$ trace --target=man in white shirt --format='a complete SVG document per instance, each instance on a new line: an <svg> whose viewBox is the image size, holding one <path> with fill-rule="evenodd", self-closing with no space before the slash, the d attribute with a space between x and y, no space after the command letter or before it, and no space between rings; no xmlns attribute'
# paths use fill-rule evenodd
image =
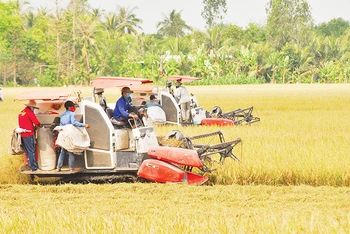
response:
<svg viewBox="0 0 350 234"><path fill-rule="evenodd" d="M180 81L176 81L175 85L176 89L174 96L178 102L178 105L180 105L181 111L182 122L185 123L191 122L190 121L190 103L191 99L186 87L182 86L182 84Z"/></svg>

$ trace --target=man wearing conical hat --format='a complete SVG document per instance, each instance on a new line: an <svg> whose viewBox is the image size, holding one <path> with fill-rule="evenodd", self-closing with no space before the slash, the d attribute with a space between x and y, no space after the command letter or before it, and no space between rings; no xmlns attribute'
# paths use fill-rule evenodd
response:
<svg viewBox="0 0 350 234"><path fill-rule="evenodd" d="M20 112L18 116L18 120L19 128L21 128L22 129L21 136L22 145L23 149L26 154L28 165L29 166L31 171L35 171L39 169L38 168L36 160L35 141L34 136L34 127L41 127L41 124L37 118L34 113L34 109L39 109L37 106L36 102L33 100L29 100L25 105L26 107Z"/></svg>

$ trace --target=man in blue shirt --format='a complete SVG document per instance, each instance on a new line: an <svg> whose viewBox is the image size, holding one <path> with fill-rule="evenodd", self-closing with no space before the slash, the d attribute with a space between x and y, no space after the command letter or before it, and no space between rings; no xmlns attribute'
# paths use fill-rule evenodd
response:
<svg viewBox="0 0 350 234"><path fill-rule="evenodd" d="M77 121L75 117L76 106L75 105L72 101L66 101L65 104L66 112L63 113L60 117L60 126L64 126L70 124L71 124L77 127L84 127L89 128L90 126L89 124L85 124ZM74 169L75 155L71 152L70 152L63 148L61 148L61 150L58 161L57 166L57 171L60 172L63 165L64 157L65 159L65 155L68 151L69 157L69 165L70 171L73 171Z"/></svg>
<svg viewBox="0 0 350 234"><path fill-rule="evenodd" d="M120 97L116 103L113 116L116 120L123 121L127 123L128 123L128 118L132 118L137 119L140 117L136 114L137 112L137 111L129 102L130 97L130 93L133 93L133 91L131 91L129 87L123 87L121 91L122 96Z"/></svg>

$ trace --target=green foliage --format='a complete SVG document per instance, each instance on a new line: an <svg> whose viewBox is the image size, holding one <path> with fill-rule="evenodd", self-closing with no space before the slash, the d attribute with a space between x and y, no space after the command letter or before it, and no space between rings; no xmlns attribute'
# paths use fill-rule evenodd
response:
<svg viewBox="0 0 350 234"><path fill-rule="evenodd" d="M38 61L39 60L38 58L40 47L40 42L35 38L31 35L25 35L24 39L25 41L25 49L24 54L30 59L34 61Z"/></svg>
<svg viewBox="0 0 350 234"><path fill-rule="evenodd" d="M39 77L40 85L87 84L96 76L130 76L151 78L157 83L169 75L178 74L205 77L205 84L259 83L263 80L268 83L314 82L316 78L325 82L348 82L348 64L350 60L350 35L349 22L339 19L333 19L316 27L312 27L312 17L306 0L270 0L267 11L268 17L266 26L251 23L245 28L230 24L224 24L220 21L227 10L226 1L203 0L203 17L207 17L208 28L204 31L194 30L181 17L181 11L172 10L158 25L158 34L139 34L141 20L135 13L136 7L119 7L113 13L90 8L87 0L73 0L66 8L54 15L44 8L33 10L26 1L18 1L0 2L0 82L4 85L9 82L14 85L32 85L34 77ZM337 72L324 72L326 64L337 64ZM330 77L324 77L326 73Z"/></svg>
<svg viewBox="0 0 350 234"><path fill-rule="evenodd" d="M324 37L330 36L339 37L343 36L350 27L350 22L345 20L341 18L335 18L337 19L332 19L328 22L321 23L321 24L315 27L315 32L320 35Z"/></svg>
<svg viewBox="0 0 350 234"><path fill-rule="evenodd" d="M130 34L138 34L137 29L143 29L139 26L142 22L142 20L138 18L137 17L135 13L132 12L137 9L139 8L135 7L130 9L128 6L127 8L123 7L118 7L118 13L119 24L117 30L121 32L121 33Z"/></svg>
<svg viewBox="0 0 350 234"><path fill-rule="evenodd" d="M39 74L37 78L38 80L38 85L43 87L47 86L49 87L60 86L64 84L62 81L63 80L57 80L56 77L57 76L56 72L57 70L53 67L49 67L44 70L43 74ZM68 82L65 84L69 84Z"/></svg>
<svg viewBox="0 0 350 234"><path fill-rule="evenodd" d="M174 10L172 10L169 16L167 16L163 13L164 20L157 23L158 33L159 34L165 37L169 37L170 36L178 38L184 36L186 30L192 30L192 28L188 25L186 23L181 17L181 11L177 12Z"/></svg>
<svg viewBox="0 0 350 234"><path fill-rule="evenodd" d="M228 24L230 25L225 25L225 26L223 30L223 36L225 36L227 38L231 38L238 42L239 42L243 39L245 31L240 27L232 24Z"/></svg>
<svg viewBox="0 0 350 234"><path fill-rule="evenodd" d="M250 42L257 43L264 43L266 40L266 34L264 28L254 23L250 23L244 33L244 36L245 40Z"/></svg>
<svg viewBox="0 0 350 234"><path fill-rule="evenodd" d="M226 0L203 0L204 9L203 10L201 14L204 19L206 22L207 27L210 28L216 25L221 22L224 16L227 12L227 5Z"/></svg>
<svg viewBox="0 0 350 234"><path fill-rule="evenodd" d="M267 8L268 16L266 28L267 37L268 41L278 48L282 47L287 43L294 43L303 45L307 45L310 38L310 33L312 26L312 21L313 21L309 6L306 0L270 0L268 10Z"/></svg>

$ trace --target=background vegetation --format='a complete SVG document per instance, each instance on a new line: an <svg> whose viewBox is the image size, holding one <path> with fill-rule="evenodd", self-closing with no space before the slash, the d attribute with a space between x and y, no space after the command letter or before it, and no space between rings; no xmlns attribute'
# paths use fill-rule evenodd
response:
<svg viewBox="0 0 350 234"><path fill-rule="evenodd" d="M119 6L116 11L107 11L91 8L86 0L71 0L65 9L32 8L26 0L0 0L0 84L7 86L58 86L74 84L88 84L90 80L98 76L120 76L145 77L161 83L163 76L176 74L196 76L202 78L201 84L296 83L347 83L350 73L350 43L350 22L337 18L318 25L314 24L307 0L271 0L266 7L268 16L266 24L261 26L252 22L245 29L232 24L222 24L222 19L227 11L226 0L203 0L202 16L207 24L206 31L196 31L181 18L181 12L171 11L169 15L163 14L164 20L157 23L158 32L154 34L144 34L139 24L143 21L137 15L137 6Z"/></svg>
<svg viewBox="0 0 350 234"><path fill-rule="evenodd" d="M253 114L261 118L261 122L248 126L224 127L220 129L224 134L226 140L242 137L243 143L234 150L242 160L240 164L228 158L223 165L213 164L219 170L208 175L211 179L203 186L145 183L89 184L66 184L56 185L49 181L37 180L32 184L28 184L28 177L20 174L19 169L23 161L23 156L7 155L7 148L11 132L17 123L17 114L23 107L23 103L12 99L29 88L4 88L4 102L0 102L0 109L4 114L0 115L0 169L0 233L24 232L29 233L216 233L349 233L350 229L350 173L349 149L350 113L350 88L348 84L308 85L268 85L213 86L193 86L187 88L196 94L199 103L209 110L215 105L220 105L224 111L255 105ZM217 131L217 127L196 126L178 128L187 136ZM120 93L113 89L106 89L107 102L114 102ZM161 136L178 127L156 127L156 132ZM83 96L89 95L92 89L82 88Z"/></svg>

